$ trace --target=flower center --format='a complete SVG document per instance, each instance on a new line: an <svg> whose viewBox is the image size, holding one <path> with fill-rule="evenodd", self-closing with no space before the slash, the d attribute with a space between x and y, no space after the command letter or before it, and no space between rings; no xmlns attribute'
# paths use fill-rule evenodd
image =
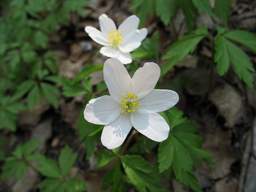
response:
<svg viewBox="0 0 256 192"><path fill-rule="evenodd" d="M122 43L123 39L122 35L118 30L114 30L114 31L109 32L108 37L108 39L110 43L113 47L117 47Z"/></svg>
<svg viewBox="0 0 256 192"><path fill-rule="evenodd" d="M121 104L120 102L122 112L125 113L131 113L136 112L139 106L139 104L138 97L136 95L132 93L128 93L126 96L121 99Z"/></svg>

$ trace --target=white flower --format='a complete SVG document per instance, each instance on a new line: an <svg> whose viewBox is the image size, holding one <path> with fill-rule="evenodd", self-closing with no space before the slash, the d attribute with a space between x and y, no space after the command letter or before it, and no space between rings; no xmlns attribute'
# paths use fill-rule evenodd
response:
<svg viewBox="0 0 256 192"><path fill-rule="evenodd" d="M106 14L102 14L99 18L100 31L95 28L90 26L85 26L85 30L92 39L99 44L105 46L100 49L100 53L108 57L115 58L119 60L124 64L131 63L132 59L130 53L141 45L141 41L145 38L147 34L147 28L138 29L139 22L139 18L137 16L133 15L129 17L121 23L118 29L112 19L110 19Z"/></svg>
<svg viewBox="0 0 256 192"><path fill-rule="evenodd" d="M133 127L139 132L152 140L160 142L168 138L169 131L169 126L163 117L157 113L166 110L174 106L178 102L179 98L178 94L172 90L158 89L154 89L160 76L160 69L158 65L151 62L145 63L143 67L139 68L131 78L126 69L117 59L109 59L105 62L103 72L105 81L107 85L110 95L102 96L98 98L90 100L84 111L84 118L89 122L96 124L105 125L101 137L102 144L109 149L113 149L119 147L124 141L130 131Z"/></svg>

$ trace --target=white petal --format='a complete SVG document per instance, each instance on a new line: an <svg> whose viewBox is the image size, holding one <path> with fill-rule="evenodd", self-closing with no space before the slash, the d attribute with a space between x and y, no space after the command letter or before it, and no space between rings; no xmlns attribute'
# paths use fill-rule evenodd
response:
<svg viewBox="0 0 256 192"><path fill-rule="evenodd" d="M120 50L122 50L124 52L128 52L132 51L140 46L141 40L142 42L145 38L147 34L147 30L146 28L142 28L144 29L137 30L131 33L124 37L123 43L119 46ZM129 45L132 44L134 45Z"/></svg>
<svg viewBox="0 0 256 192"><path fill-rule="evenodd" d="M88 104L86 106L84 112L84 117L88 122L96 124L105 125L110 123L117 119L120 114L120 106L112 97L108 96L103 96L95 99L90 100Z"/></svg>
<svg viewBox="0 0 256 192"><path fill-rule="evenodd" d="M109 32L116 30L116 26L112 19L107 16L106 14L102 14L99 18L99 22L100 28L102 32L105 36L107 36Z"/></svg>
<svg viewBox="0 0 256 192"><path fill-rule="evenodd" d="M131 78L129 74L124 66L119 60L111 58L112 59L109 59L105 62L103 71L104 79L105 81L111 96L117 101L119 102L121 98L122 97L126 95L127 93L131 92L132 87L132 83Z"/></svg>
<svg viewBox="0 0 256 192"><path fill-rule="evenodd" d="M118 50L111 47L103 47L100 49L100 53L105 56L114 58L118 58L119 56L119 51Z"/></svg>
<svg viewBox="0 0 256 192"><path fill-rule="evenodd" d="M126 138L132 127L130 120L130 117L128 116L121 115L119 118L110 124L104 127L101 137L101 141L104 146L109 149L114 149L118 147L123 143Z"/></svg>
<svg viewBox="0 0 256 192"><path fill-rule="evenodd" d="M138 48L141 44L141 42L131 42L133 43L124 44L119 46L119 49L123 52L128 53Z"/></svg>
<svg viewBox="0 0 256 192"><path fill-rule="evenodd" d="M85 30L92 39L96 42L102 45L109 45L108 41L100 31L93 27L89 26L88 26L84 28L86 29Z"/></svg>
<svg viewBox="0 0 256 192"><path fill-rule="evenodd" d="M125 35L133 31L137 30L139 23L139 18L137 16L133 15L129 17L124 20L120 25L118 29L118 31L119 31L124 35Z"/></svg>
<svg viewBox="0 0 256 192"><path fill-rule="evenodd" d="M156 113L140 113L139 112L132 114L131 120L132 122L132 124L136 130L150 139L155 141L159 142L163 141L168 138L170 128L169 127L169 126L165 120L162 116Z"/></svg>
<svg viewBox="0 0 256 192"><path fill-rule="evenodd" d="M134 89L135 95L136 93L138 97L141 98L145 96L151 92L154 88L160 76L160 67L156 64L152 62L148 62L144 64L144 66L139 68L135 73L132 79L134 85Z"/></svg>
<svg viewBox="0 0 256 192"><path fill-rule="evenodd" d="M130 54L128 53L124 53L120 51L119 52L117 59L122 63L125 64L130 64L132 62L132 58Z"/></svg>
<svg viewBox="0 0 256 192"><path fill-rule="evenodd" d="M124 53L117 49L110 47L103 47L100 49L100 53L105 56L117 59L118 60L122 63L120 64L127 64L131 63L132 59L130 54L128 53Z"/></svg>
<svg viewBox="0 0 256 192"><path fill-rule="evenodd" d="M172 107L178 103L179 98L178 94L174 91L170 90L159 89L155 89L139 101L140 105L139 111L142 112L161 112L166 110Z"/></svg>

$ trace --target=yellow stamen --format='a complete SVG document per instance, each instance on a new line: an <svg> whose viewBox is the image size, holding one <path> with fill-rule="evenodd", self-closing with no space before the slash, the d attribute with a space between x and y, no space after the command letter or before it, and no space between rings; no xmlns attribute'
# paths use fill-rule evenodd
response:
<svg viewBox="0 0 256 192"><path fill-rule="evenodd" d="M120 104L122 112L125 113L131 113L136 112L139 106L139 103L138 98L135 94L131 93L129 93L124 97L123 97Z"/></svg>
<svg viewBox="0 0 256 192"><path fill-rule="evenodd" d="M110 43L113 47L117 47L122 43L123 39L122 35L119 31L115 30L110 32L109 31L108 38L108 39Z"/></svg>

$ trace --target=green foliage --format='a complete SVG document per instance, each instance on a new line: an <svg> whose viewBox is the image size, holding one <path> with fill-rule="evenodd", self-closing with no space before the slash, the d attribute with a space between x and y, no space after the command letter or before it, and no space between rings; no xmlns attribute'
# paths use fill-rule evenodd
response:
<svg viewBox="0 0 256 192"><path fill-rule="evenodd" d="M86 65L73 79L69 79L65 78L64 77L60 79L60 84L62 85L63 89L63 95L67 97L81 96L86 94L91 93L92 89L90 78L92 73L102 71L103 67L103 65L102 64L99 64L95 65Z"/></svg>
<svg viewBox="0 0 256 192"><path fill-rule="evenodd" d="M18 146L14 151L11 156L6 159L3 166L1 176L1 178L6 179L10 179L10 178L19 180L26 172L31 165L32 161L32 159L34 159L37 154L36 152L38 147L38 142L35 140L31 140L27 142Z"/></svg>
<svg viewBox="0 0 256 192"><path fill-rule="evenodd" d="M41 182L40 185L40 189L44 192L81 192L85 191L85 185L84 181L77 176L70 175L70 172L76 161L77 155L67 146L62 149L59 157L58 162L46 157L42 155L37 155L35 159L36 165L37 170L44 176L47 178Z"/></svg>
<svg viewBox="0 0 256 192"><path fill-rule="evenodd" d="M224 75L228 70L231 63L235 72L238 76L248 87L252 87L253 85L253 72L255 71L249 57L246 54L243 50L233 43L233 42L237 42L241 44L255 52L255 36L252 34L248 32L238 31L230 31L230 32L223 30L219 30L218 34L215 39L215 54L214 59L217 64L217 71L219 75Z"/></svg>
<svg viewBox="0 0 256 192"><path fill-rule="evenodd" d="M173 16L176 14L177 8L178 5L176 0L157 0L156 3L156 14L161 20L165 25L168 25L170 22Z"/></svg>
<svg viewBox="0 0 256 192"><path fill-rule="evenodd" d="M219 19L220 17L221 21L223 21L224 24L227 25L229 16L231 11L231 6L232 0L215 0L215 3L214 12L218 17Z"/></svg>
<svg viewBox="0 0 256 192"><path fill-rule="evenodd" d="M132 55L135 60L150 59L158 60L160 55L159 54L160 45L160 40L159 33L157 32L153 34L151 38L144 40L141 47L139 47L136 51L132 53Z"/></svg>
<svg viewBox="0 0 256 192"><path fill-rule="evenodd" d="M83 8L87 2L86 0L69 1L47 0L33 0L23 1L10 0L1 5L4 11L0 21L0 80L9 83L3 83L3 87L0 92L3 96L8 91L8 97L16 96L14 97L22 100L24 95L29 107L31 108L38 104L40 101L45 100L57 109L59 102L60 91L53 83L48 81L46 76L55 76L57 71L56 62L53 52L48 51L50 39L53 33L57 31L60 27L68 22L70 14L74 12L79 14L83 14ZM1 119L6 116L9 122L5 122L10 129L14 130L15 115L11 117L5 113L0 113ZM16 85L23 85L20 87Z"/></svg>
<svg viewBox="0 0 256 192"><path fill-rule="evenodd" d="M144 24L146 20L153 16L155 13L155 0L132 0L131 3L131 9L137 14L140 19L142 23L143 24Z"/></svg>
<svg viewBox="0 0 256 192"><path fill-rule="evenodd" d="M83 114L81 110L80 116L76 124L76 127L78 131L79 137L83 142L85 146L86 153L86 157L89 159L92 156L96 149L96 145L99 139L101 130L102 130L103 126L92 124L84 120Z"/></svg>
<svg viewBox="0 0 256 192"><path fill-rule="evenodd" d="M166 112L169 122L173 127L169 137L167 140L160 144L158 154L159 169L161 173L162 172L167 170L171 170L174 174L176 179L180 182L186 185L195 191L201 191L199 184L193 173L195 166L203 162L204 161L211 162L211 157L206 151L202 149L202 138L198 135L197 131L197 127L195 123L183 117L183 113L175 108Z"/></svg>
<svg viewBox="0 0 256 192"><path fill-rule="evenodd" d="M162 186L160 182L160 178L158 173L156 169L152 166L140 156L138 155L126 155L122 157L122 164L124 168L126 174L130 182L136 187L138 191L143 192L150 191L155 192L157 191L162 192L166 191Z"/></svg>
<svg viewBox="0 0 256 192"><path fill-rule="evenodd" d="M0 95L0 130L3 129L14 131L16 130L16 125L17 115L20 111L24 109L24 105L23 104L18 102L15 98L7 97L9 96L4 96Z"/></svg>
<svg viewBox="0 0 256 192"><path fill-rule="evenodd" d="M193 52L198 44L208 33L207 29L203 28L198 28L198 29L183 37L174 43L170 46L165 54L164 53L163 59L167 61L162 67L162 73L163 75L173 68L173 66L183 59L184 57Z"/></svg>
<svg viewBox="0 0 256 192"><path fill-rule="evenodd" d="M192 0L192 1L194 5L200 12L204 12L209 14L210 16L215 17L215 16L209 2L209 0Z"/></svg>

